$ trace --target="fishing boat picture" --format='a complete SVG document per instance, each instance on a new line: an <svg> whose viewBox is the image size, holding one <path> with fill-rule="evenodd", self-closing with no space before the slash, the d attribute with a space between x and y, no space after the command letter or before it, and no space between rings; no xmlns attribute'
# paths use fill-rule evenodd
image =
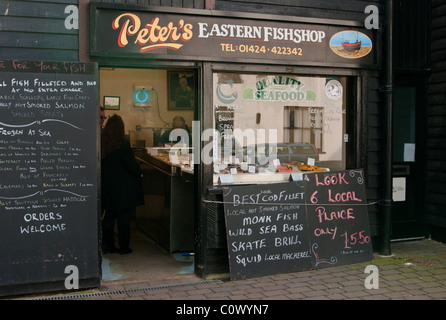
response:
<svg viewBox="0 0 446 320"><path fill-rule="evenodd" d="M360 50L361 48L361 41L357 41L353 43L350 43L347 39L346 41L342 43L343 48L347 51L351 51Z"/></svg>
<svg viewBox="0 0 446 320"><path fill-rule="evenodd" d="M363 57L367 55L371 51L372 47L372 42L368 36L360 32L356 31L348 30L336 33L330 40L330 47L333 52L340 56L344 58L355 59Z"/></svg>

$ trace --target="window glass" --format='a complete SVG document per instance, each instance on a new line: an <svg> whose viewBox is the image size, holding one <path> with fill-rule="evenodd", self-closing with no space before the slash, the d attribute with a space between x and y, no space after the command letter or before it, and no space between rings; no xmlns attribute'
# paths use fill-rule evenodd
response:
<svg viewBox="0 0 446 320"><path fill-rule="evenodd" d="M346 77L333 77L286 75L228 73L214 73L213 78L214 126L219 145L214 144L213 154L214 168L214 183L226 181L233 183L288 181L290 172L301 172L298 165L307 164L307 168L325 170L345 170L345 144L348 140L346 133ZM232 177L221 177L229 173ZM285 173L283 167L289 168Z"/></svg>
<svg viewBox="0 0 446 320"><path fill-rule="evenodd" d="M315 148L311 146L299 145L301 146L291 146L292 153L295 154L314 154Z"/></svg>
<svg viewBox="0 0 446 320"><path fill-rule="evenodd" d="M393 126L392 142L393 146L393 162L405 162L414 160L413 152L410 152L409 148L415 146L415 125L416 87L412 86L395 86L394 93L393 116L394 117Z"/></svg>
<svg viewBox="0 0 446 320"><path fill-rule="evenodd" d="M281 146L279 145L276 150L277 150L277 153L280 154L289 154L289 148L285 146Z"/></svg>

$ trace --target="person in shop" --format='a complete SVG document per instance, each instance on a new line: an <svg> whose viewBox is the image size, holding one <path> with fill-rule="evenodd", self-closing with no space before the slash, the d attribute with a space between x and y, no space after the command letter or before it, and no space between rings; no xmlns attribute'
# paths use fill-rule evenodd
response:
<svg viewBox="0 0 446 320"><path fill-rule="evenodd" d="M103 253L116 253L127 254L132 252L130 245L130 230L131 216L134 211L136 206L144 204L144 200L141 169L125 136L125 129L123 121L121 117L115 114L108 119L102 132L101 137L101 171L102 209L105 211L102 222L102 245ZM115 245L114 232L115 221L117 222L119 249Z"/></svg>
<svg viewBox="0 0 446 320"><path fill-rule="evenodd" d="M185 119L181 116L176 116L173 118L172 125L172 129L166 130L161 136L159 146L163 146L166 144L174 144L179 143L183 138L183 143L188 143L188 147L192 146L191 134L186 124ZM182 133L179 135L174 134L171 138L170 136L171 132L175 129L182 129L185 131L179 131Z"/></svg>
<svg viewBox="0 0 446 320"><path fill-rule="evenodd" d="M105 127L104 126L104 123L106 119L105 110L105 108L101 106L100 107L100 118L101 128Z"/></svg>

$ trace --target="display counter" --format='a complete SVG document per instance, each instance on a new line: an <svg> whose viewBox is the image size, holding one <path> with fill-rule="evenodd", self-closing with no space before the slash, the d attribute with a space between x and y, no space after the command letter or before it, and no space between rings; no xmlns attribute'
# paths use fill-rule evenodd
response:
<svg viewBox="0 0 446 320"><path fill-rule="evenodd" d="M305 174L324 171L331 171L327 168L321 168L313 165L309 165L302 162L290 162L288 163L278 164L276 165L272 163L268 166L260 167L258 165L236 164L231 163L227 164L218 164L214 165L214 169L213 182L214 186L218 185L259 184L276 183L287 182L291 180L303 180Z"/></svg>
<svg viewBox="0 0 446 320"><path fill-rule="evenodd" d="M175 148L145 148L145 152L137 156L143 172L145 199L145 205L137 208L136 219L138 228L170 252L192 252L194 248L194 176L192 156L191 150ZM303 163L291 162L266 167L252 166L246 166L242 163L214 164L213 186L209 189L209 193L218 197L217 203L221 201L220 196L221 188L230 185L279 183L293 180L298 181L304 179L307 173L319 171L325 171L329 169L310 166ZM224 221L216 224L224 226Z"/></svg>
<svg viewBox="0 0 446 320"><path fill-rule="evenodd" d="M137 157L143 173L144 192L145 204L137 208L136 217L136 223L138 228L171 253L176 252L193 252L194 248L194 207L193 202L194 196L193 173L193 169L189 168L185 168L180 165L174 165L161 156L166 153L160 152L159 155L146 153Z"/></svg>

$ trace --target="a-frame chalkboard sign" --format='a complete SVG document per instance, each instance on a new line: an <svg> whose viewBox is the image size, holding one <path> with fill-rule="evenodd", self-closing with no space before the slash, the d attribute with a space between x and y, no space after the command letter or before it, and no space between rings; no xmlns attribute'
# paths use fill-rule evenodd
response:
<svg viewBox="0 0 446 320"><path fill-rule="evenodd" d="M372 250L371 237L369 225L367 200L363 173L360 169L327 173L308 174L306 198L309 230L310 248L313 258L313 268L322 268L368 261L372 259Z"/></svg>
<svg viewBox="0 0 446 320"><path fill-rule="evenodd" d="M309 248L305 202L304 184L297 182L270 184L228 188L224 190L224 205L229 254L231 279L240 279L305 270L311 268L311 258Z"/></svg>
<svg viewBox="0 0 446 320"><path fill-rule="evenodd" d="M367 205L363 173L360 169L342 171L305 174L303 180L286 183L225 187L223 195L228 247L230 274L231 279L241 279L328 267L372 260L372 250L369 226Z"/></svg>

